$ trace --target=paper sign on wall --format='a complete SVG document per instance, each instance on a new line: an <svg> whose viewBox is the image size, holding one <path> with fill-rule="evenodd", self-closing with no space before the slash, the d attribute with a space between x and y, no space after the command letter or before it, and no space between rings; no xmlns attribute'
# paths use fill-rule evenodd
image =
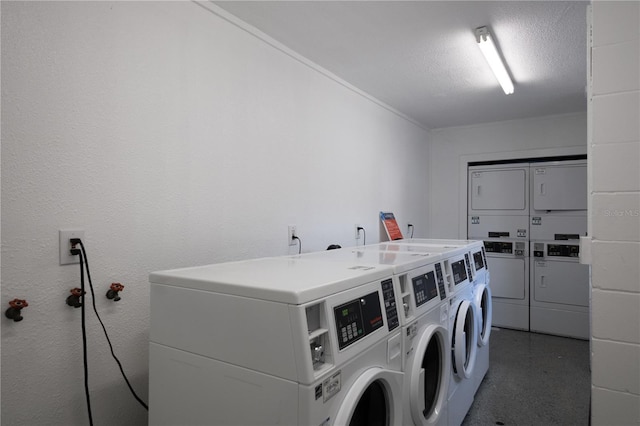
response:
<svg viewBox="0 0 640 426"><path fill-rule="evenodd" d="M390 212L380 212L380 218L388 237L391 241L403 239L403 236L395 218L394 214Z"/></svg>

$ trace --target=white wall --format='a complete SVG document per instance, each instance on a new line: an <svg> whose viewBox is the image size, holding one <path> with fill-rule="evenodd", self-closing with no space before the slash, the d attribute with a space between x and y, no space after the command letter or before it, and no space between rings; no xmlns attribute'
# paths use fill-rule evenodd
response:
<svg viewBox="0 0 640 426"><path fill-rule="evenodd" d="M594 1L592 13L592 97L589 104L590 124L591 195L592 275L592 424L640 424L640 165L640 2L620 2Z"/></svg>
<svg viewBox="0 0 640 426"><path fill-rule="evenodd" d="M585 113L574 114L543 117L432 130L432 146L429 161L430 176L429 180L431 197L429 202L430 236L436 238L466 238L467 214L466 208L467 180L467 163L479 161L505 160L564 155L587 154L587 119Z"/></svg>
<svg viewBox="0 0 640 426"><path fill-rule="evenodd" d="M147 276L153 270L296 252L286 244L287 224L296 224L305 251L321 250L330 244L355 245L354 224L359 222L367 231L367 243L379 240L378 211L393 210L403 226L412 221L418 236L426 236L428 133L405 118L312 67L285 49L278 49L197 4L188 2L2 2L2 303L24 297L29 303L19 324L2 317L2 422L14 425L87 424L83 393L79 310L64 305L70 289L79 285L78 265L58 266L58 229L83 227L100 312L134 387L147 400L149 310ZM88 312L92 401L96 424L145 424L146 414L129 393L111 357L94 315ZM111 281L125 284L121 302L115 303L103 297Z"/></svg>

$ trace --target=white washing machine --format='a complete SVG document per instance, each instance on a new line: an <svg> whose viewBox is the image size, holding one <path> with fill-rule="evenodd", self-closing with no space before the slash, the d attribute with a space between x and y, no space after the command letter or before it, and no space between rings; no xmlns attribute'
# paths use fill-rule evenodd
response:
<svg viewBox="0 0 640 426"><path fill-rule="evenodd" d="M283 257L261 259L152 273L150 277L151 289L150 372L150 403L149 424L159 425L232 424L238 425L297 424L332 425L401 425L403 382L400 327L390 267L355 265L351 263L310 261Z"/></svg>
<svg viewBox="0 0 640 426"><path fill-rule="evenodd" d="M447 249L444 253L464 253L468 250L469 257L465 257L465 261L469 261L471 265L472 296L474 312L477 319L476 330L477 350L475 364L473 370L474 394L476 393L489 368L490 361L489 357L490 349L489 343L492 324L492 307L491 290L489 285L490 277L486 255L483 242L475 240L418 239L402 240L396 242L410 241L416 244L420 244L430 247L434 246Z"/></svg>
<svg viewBox="0 0 640 426"><path fill-rule="evenodd" d="M449 412L448 419L450 425L457 425L461 424L473 402L476 388L474 378L474 373L477 351L477 326L478 322L473 297L473 286L470 279L472 275L468 251L453 255L444 261L447 278L453 282L455 289L450 299L449 313L450 317L449 328L451 336L451 368L448 403Z"/></svg>
<svg viewBox="0 0 640 426"><path fill-rule="evenodd" d="M408 310L411 318L416 318L403 327L403 367L405 374L405 395L404 412L405 424L424 425L449 425L449 385L451 366L451 357L449 325L449 298L447 297L445 269L442 262L438 261L411 272L407 277L410 293Z"/></svg>
<svg viewBox="0 0 640 426"><path fill-rule="evenodd" d="M477 326L477 347L476 364L474 372L474 384L476 393L485 376L488 371L490 363L490 338L492 323L492 304L489 267L486 256L484 246L479 247L481 248L474 247L471 252L472 260L472 269L474 273L473 290L473 298L478 321Z"/></svg>
<svg viewBox="0 0 640 426"><path fill-rule="evenodd" d="M441 255L431 253L423 247L398 246L394 244L383 243L362 248L347 248L314 253L297 256L298 258L328 261L348 261L363 265L393 265L396 292L401 302L399 314L402 327L403 369L405 375L403 404L404 424L427 425L448 425L448 388L450 376L450 338L448 330L449 308L448 292L445 280L445 271L440 260Z"/></svg>
<svg viewBox="0 0 640 426"><path fill-rule="evenodd" d="M531 260L532 281L531 286L531 331L583 339L590 339L589 312L590 301L589 274L588 265L579 264L579 240L570 241L545 241L531 242L532 255Z"/></svg>

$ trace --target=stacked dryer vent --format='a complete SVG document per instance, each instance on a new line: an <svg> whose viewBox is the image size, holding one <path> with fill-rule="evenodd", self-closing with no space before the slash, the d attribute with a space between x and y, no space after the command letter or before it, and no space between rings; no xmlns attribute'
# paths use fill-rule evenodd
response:
<svg viewBox="0 0 640 426"><path fill-rule="evenodd" d="M587 234L587 182L586 161L581 160L539 162L470 166L468 176L468 238L484 239L485 251L491 265L491 287L493 302L493 323L498 326L586 339L589 335L589 288L588 267L579 263L579 237Z"/></svg>

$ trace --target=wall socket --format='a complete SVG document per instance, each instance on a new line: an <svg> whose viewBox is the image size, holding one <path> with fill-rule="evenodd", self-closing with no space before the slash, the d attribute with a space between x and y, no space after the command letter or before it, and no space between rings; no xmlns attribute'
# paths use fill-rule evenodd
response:
<svg viewBox="0 0 640 426"><path fill-rule="evenodd" d="M79 238L84 241L84 230L78 229L60 229L59 232L59 253L60 265L73 264L79 263L79 255L71 255L70 252L71 248L70 239L75 238Z"/></svg>
<svg viewBox="0 0 640 426"><path fill-rule="evenodd" d="M288 228L288 244L289 246L293 246L296 245L296 241L292 238L295 236L297 236L296 227L295 225L289 225Z"/></svg>
<svg viewBox="0 0 640 426"><path fill-rule="evenodd" d="M358 228L362 227L361 226L360 224L355 224L354 228L355 232L355 239L358 240L360 239L360 232Z"/></svg>

